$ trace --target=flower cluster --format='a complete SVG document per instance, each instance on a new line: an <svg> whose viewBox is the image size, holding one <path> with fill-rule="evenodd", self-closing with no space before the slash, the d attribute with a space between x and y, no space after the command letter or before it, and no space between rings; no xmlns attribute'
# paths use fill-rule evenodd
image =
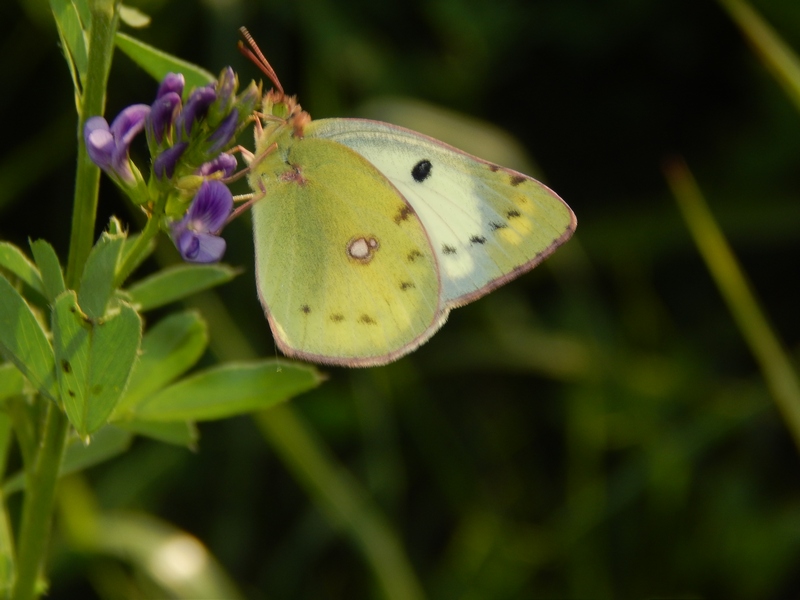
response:
<svg viewBox="0 0 800 600"><path fill-rule="evenodd" d="M236 158L228 151L262 98L260 87L253 82L237 96L238 81L230 66L223 70L218 80L184 95L185 80L182 74L169 73L160 84L154 102L149 106L140 104L127 107L110 124L102 117L91 117L84 125L84 139L88 155L136 203L143 206L152 218L167 217L170 233L184 260L195 262L213 262L221 259L226 243L218 235L233 207L232 194L221 180L231 177L237 168ZM145 133L152 164L148 183L130 157L131 142L143 129ZM193 196L191 203L186 200Z"/></svg>

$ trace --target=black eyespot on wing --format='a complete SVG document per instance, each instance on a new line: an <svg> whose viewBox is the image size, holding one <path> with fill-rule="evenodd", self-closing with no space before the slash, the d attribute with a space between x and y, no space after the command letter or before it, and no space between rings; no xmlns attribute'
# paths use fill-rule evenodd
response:
<svg viewBox="0 0 800 600"><path fill-rule="evenodd" d="M475 235L471 237L470 238L470 242L473 244L483 244L486 242L486 238L482 236Z"/></svg>
<svg viewBox="0 0 800 600"><path fill-rule="evenodd" d="M405 291L407 290L415 287L415 284L412 282L405 282L405 281L400 283L400 287L399 285L401 291Z"/></svg>
<svg viewBox="0 0 800 600"><path fill-rule="evenodd" d="M510 186L515 187L526 181L526 177L519 175L515 175L510 178Z"/></svg>
<svg viewBox="0 0 800 600"><path fill-rule="evenodd" d="M506 223L490 222L490 228L493 232L494 231L501 229L507 228L508 226Z"/></svg>
<svg viewBox="0 0 800 600"><path fill-rule="evenodd" d="M70 364L68 360L62 358L61 363L61 367L63 372L68 374L71 373L72 369Z"/></svg>
<svg viewBox="0 0 800 600"><path fill-rule="evenodd" d="M416 182L420 183L427 179L431 174L432 168L432 164L428 159L424 159L420 161L413 167L411 172L412 176Z"/></svg>
<svg viewBox="0 0 800 600"><path fill-rule="evenodd" d="M363 323L361 324L373 325L377 324L376 320L371 317L370 315L364 314L359 317L358 322Z"/></svg>
<svg viewBox="0 0 800 600"><path fill-rule="evenodd" d="M457 251L455 247L446 244L442 246L442 250L443 254L447 255L451 255L456 254Z"/></svg>
<svg viewBox="0 0 800 600"><path fill-rule="evenodd" d="M331 321L336 322L336 323L344 321L345 318L343 314L338 313L334 313L330 315L330 317Z"/></svg>
<svg viewBox="0 0 800 600"><path fill-rule="evenodd" d="M311 311L310 307L307 305L302 305L301 307L301 311L306 315L310 313Z"/></svg>
<svg viewBox="0 0 800 600"><path fill-rule="evenodd" d="M520 213L516 210L509 210L506 214L507 219L508 218L516 218L520 216Z"/></svg>

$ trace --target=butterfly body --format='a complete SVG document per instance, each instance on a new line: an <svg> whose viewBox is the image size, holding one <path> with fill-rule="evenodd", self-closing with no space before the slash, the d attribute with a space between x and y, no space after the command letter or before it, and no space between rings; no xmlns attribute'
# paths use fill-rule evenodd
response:
<svg viewBox="0 0 800 600"><path fill-rule="evenodd" d="M368 366L389 363L424 343L443 325L450 309L472 301L537 265L572 235L576 224L574 214L556 194L534 179L474 157L418 133L376 121L356 119L311 119L293 99L272 90L265 98L265 118L257 130L255 158L248 179L254 192L265 196L253 204L257 286L278 346L288 355L315 362L351 366Z"/></svg>

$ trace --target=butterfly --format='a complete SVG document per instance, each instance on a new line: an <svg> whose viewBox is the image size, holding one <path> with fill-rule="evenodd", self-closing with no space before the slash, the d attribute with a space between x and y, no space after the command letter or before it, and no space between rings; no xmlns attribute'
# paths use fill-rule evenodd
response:
<svg viewBox="0 0 800 600"><path fill-rule="evenodd" d="M374 366L389 363L416 349L438 331L453 308L472 302L539 264L572 236L577 223L574 213L558 195L533 178L464 153L444 143L401 127L371 120L342 118L312 120L293 97L285 95L276 75L246 29L241 30L250 47L240 43L240 48L270 79L275 87L264 96L261 115L256 123L255 146L247 178L256 199L252 204L257 290L278 347L285 355L311 362L352 367Z"/></svg>

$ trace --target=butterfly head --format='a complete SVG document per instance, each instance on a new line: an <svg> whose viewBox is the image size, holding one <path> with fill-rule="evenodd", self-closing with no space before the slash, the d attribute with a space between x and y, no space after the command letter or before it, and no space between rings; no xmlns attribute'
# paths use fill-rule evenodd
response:
<svg viewBox="0 0 800 600"><path fill-rule="evenodd" d="M262 141L273 140L284 132L290 131L293 138L302 138L304 134L304 128L311 120L310 114L304 111L294 96L287 96L281 91L272 89L263 97L261 131L258 136Z"/></svg>
<svg viewBox="0 0 800 600"><path fill-rule="evenodd" d="M310 115L303 110L294 96L287 96L274 70L261 51L246 27L241 27L240 30L248 45L246 46L240 40L239 45L240 51L255 64L256 64L275 86L264 97L262 105L262 120L263 132L257 135L262 140L271 140L284 130L291 128L293 137L303 137L304 128L311 120Z"/></svg>

